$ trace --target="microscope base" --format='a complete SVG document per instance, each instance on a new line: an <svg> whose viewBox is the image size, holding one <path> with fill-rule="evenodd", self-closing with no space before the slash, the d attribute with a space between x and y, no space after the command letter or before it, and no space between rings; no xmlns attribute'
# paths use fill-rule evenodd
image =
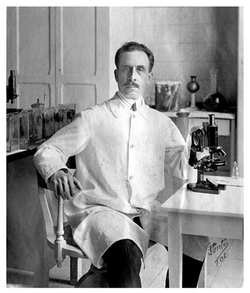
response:
<svg viewBox="0 0 250 293"><path fill-rule="evenodd" d="M215 194L219 194L221 190L225 190L226 189L226 185L222 184L218 184L217 186L211 186L206 182L201 183L203 184L193 183L189 183L187 186L188 189L194 192L205 193Z"/></svg>

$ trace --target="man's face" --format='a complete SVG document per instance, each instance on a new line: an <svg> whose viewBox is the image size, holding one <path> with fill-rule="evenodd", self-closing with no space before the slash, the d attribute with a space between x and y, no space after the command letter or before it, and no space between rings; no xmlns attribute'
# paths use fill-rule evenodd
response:
<svg viewBox="0 0 250 293"><path fill-rule="evenodd" d="M146 88L150 81L153 75L152 72L149 72L149 60L147 55L142 51L133 51L129 52L125 52L121 54L118 67L115 71L115 78L118 84L119 89L127 98L138 99L139 97L144 95Z"/></svg>

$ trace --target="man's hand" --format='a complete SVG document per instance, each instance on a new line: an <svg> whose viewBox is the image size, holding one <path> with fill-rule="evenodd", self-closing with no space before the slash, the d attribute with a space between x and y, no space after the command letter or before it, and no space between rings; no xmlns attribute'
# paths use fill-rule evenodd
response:
<svg viewBox="0 0 250 293"><path fill-rule="evenodd" d="M60 196L65 200L65 199L69 200L72 197L80 190L82 189L82 187L79 181L66 169L61 169L56 172L50 177L49 181L54 191L55 196L58 200L59 195Z"/></svg>

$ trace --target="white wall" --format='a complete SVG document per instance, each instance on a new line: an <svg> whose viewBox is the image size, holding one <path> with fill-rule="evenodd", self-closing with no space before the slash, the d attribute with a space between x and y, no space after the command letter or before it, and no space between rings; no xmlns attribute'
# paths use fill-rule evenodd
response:
<svg viewBox="0 0 250 293"><path fill-rule="evenodd" d="M200 89L196 94L196 102L202 102L206 95L217 89L213 85L213 80L210 75L215 69L219 70L217 78L218 80L217 86L220 93L224 95L227 100L236 105L237 93L237 76L238 8L236 7L146 7L134 7L134 23L135 41L143 43L153 51L155 57L154 76L154 80L176 80L181 82L181 92L180 106L187 106L190 101L190 94L185 87L189 81L191 75L197 76L197 80L200 85ZM154 100L154 91L153 82L151 90L148 94Z"/></svg>

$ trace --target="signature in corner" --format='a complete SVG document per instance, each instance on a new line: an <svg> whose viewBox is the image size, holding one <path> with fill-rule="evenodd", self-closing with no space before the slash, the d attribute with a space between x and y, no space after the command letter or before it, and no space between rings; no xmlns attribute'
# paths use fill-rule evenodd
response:
<svg viewBox="0 0 250 293"><path fill-rule="evenodd" d="M220 251L220 253L216 259L214 263L216 263L217 266L223 262L228 255L229 254L225 251L226 249L229 245L229 243L225 240L227 240L226 238L221 240L220 244L214 243L211 244L208 249L208 255L212 255L217 252Z"/></svg>

